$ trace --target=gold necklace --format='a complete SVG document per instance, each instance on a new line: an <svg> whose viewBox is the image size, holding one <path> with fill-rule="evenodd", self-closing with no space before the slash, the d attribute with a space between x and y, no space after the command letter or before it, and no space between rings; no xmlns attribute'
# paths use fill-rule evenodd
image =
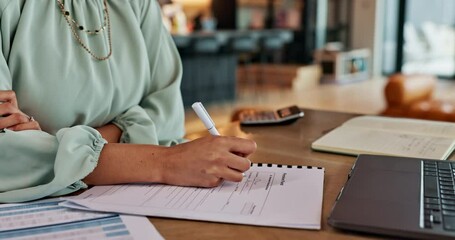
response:
<svg viewBox="0 0 455 240"><path fill-rule="evenodd" d="M63 4L61 0L57 0L60 9L72 32L74 37L84 50L88 52L92 57L100 61L104 61L111 57L112 53L111 29L109 13L107 4L107 0L103 0L104 7L103 12L104 10L104 22L102 26L98 29L92 30L85 29L82 25L78 24L71 16L70 12L65 9ZM108 38L108 44L109 50L107 55L103 57L98 56L94 54L92 50L86 45L78 35L77 30L82 31L88 34L99 34L104 31L107 26Z"/></svg>

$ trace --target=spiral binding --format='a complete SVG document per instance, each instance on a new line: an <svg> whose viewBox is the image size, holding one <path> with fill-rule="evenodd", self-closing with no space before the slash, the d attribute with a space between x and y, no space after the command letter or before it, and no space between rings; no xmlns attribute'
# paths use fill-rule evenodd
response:
<svg viewBox="0 0 455 240"><path fill-rule="evenodd" d="M286 168L290 168L305 169L303 168L310 169L325 169L321 167L306 166L300 165L285 165L281 164L259 163L251 163L251 166L264 167L271 167Z"/></svg>

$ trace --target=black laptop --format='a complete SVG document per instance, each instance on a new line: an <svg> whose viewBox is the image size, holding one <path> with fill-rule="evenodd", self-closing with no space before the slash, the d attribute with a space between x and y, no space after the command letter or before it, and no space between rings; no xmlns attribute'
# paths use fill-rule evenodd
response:
<svg viewBox="0 0 455 240"><path fill-rule="evenodd" d="M401 237L428 239L443 239L450 238L455 239L455 189L454 184L455 162L442 160L430 160L411 158L369 155L359 155L349 175L346 183L339 195L328 220L329 224L335 228Z"/></svg>

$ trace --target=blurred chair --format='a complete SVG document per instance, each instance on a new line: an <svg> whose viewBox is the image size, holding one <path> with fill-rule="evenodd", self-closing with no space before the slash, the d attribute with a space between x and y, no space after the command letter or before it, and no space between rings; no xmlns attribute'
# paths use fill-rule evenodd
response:
<svg viewBox="0 0 455 240"><path fill-rule="evenodd" d="M260 71L258 83L262 88L265 83L266 78L265 69L270 64L279 64L283 62L283 58L282 56L285 43L284 39L278 34L272 32L261 37L260 40ZM280 88L284 87L281 79L266 79L269 81L277 81Z"/></svg>
<svg viewBox="0 0 455 240"><path fill-rule="evenodd" d="M264 63L281 63L282 61L282 51L284 47L285 42L284 41L279 35L272 34L268 34L261 37L260 41L261 49L261 62Z"/></svg>
<svg viewBox="0 0 455 240"><path fill-rule="evenodd" d="M220 49L220 45L218 40L214 37L212 36L208 36L206 37L199 37L194 40L193 45L193 50L195 54L214 54L218 53Z"/></svg>
<svg viewBox="0 0 455 240"><path fill-rule="evenodd" d="M250 34L242 34L233 36L229 39L228 46L228 50L237 56L238 61L238 65L242 67L244 71L242 71L243 76L241 76L244 83L254 90L255 90L256 86L256 77L252 73L251 65L254 55L258 49L257 44L257 40Z"/></svg>
<svg viewBox="0 0 455 240"><path fill-rule="evenodd" d="M192 102L201 101L208 104L214 102L232 100L235 93L235 84L232 80L232 78L228 73L230 69L235 67L228 64L229 61L219 56L221 47L220 41L213 35L207 36L197 36L192 39L190 46L185 49L187 51L181 53L182 62L184 71L181 86L182 95L185 106L191 106Z"/></svg>
<svg viewBox="0 0 455 240"><path fill-rule="evenodd" d="M455 103L434 99L432 95L436 85L437 79L430 75L410 75L396 74L389 77L388 81L384 90L385 97L387 102L387 108L382 113L384 116L403 117L433 120L455 122Z"/></svg>

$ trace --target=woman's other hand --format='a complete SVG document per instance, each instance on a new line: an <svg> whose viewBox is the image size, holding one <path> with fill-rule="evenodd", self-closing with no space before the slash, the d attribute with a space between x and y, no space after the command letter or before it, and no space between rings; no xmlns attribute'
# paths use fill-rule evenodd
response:
<svg viewBox="0 0 455 240"><path fill-rule="evenodd" d="M0 129L8 129L13 131L32 130L41 130L39 123L29 116L23 113L18 107L18 102L14 91L8 90L0 90Z"/></svg>
<svg viewBox="0 0 455 240"><path fill-rule="evenodd" d="M243 179L243 173L249 169L251 162L246 158L256 150L256 143L251 140L234 137L209 136L168 148L171 153L168 158L162 160L163 165L162 178L163 183L174 185L190 186L213 187L219 185L224 180L239 182Z"/></svg>

